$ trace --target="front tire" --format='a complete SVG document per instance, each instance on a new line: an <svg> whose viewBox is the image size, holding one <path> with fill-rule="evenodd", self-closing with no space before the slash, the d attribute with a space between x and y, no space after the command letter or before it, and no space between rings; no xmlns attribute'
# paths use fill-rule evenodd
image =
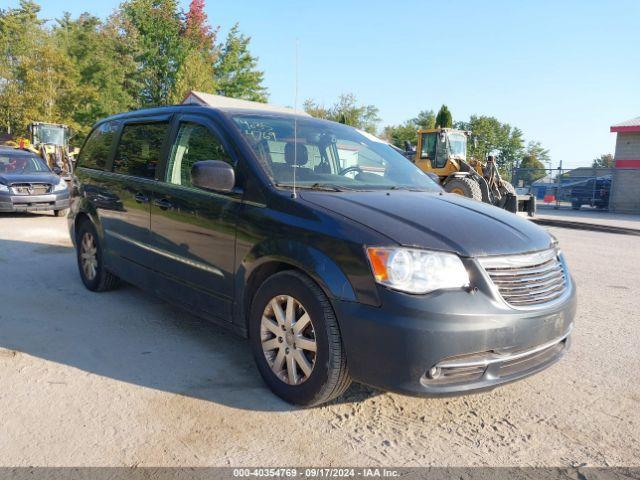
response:
<svg viewBox="0 0 640 480"><path fill-rule="evenodd" d="M346 362L346 358L336 317L328 298L315 282L305 275L296 271L285 271L272 276L263 283L253 298L249 321L249 330L251 346L257 366L264 380L274 393L289 403L305 406L313 406L327 402L341 395L351 383Z"/></svg>
<svg viewBox="0 0 640 480"><path fill-rule="evenodd" d="M61 210L54 210L54 215L55 217L66 216L68 212L68 209L63 209Z"/></svg>
<svg viewBox="0 0 640 480"><path fill-rule="evenodd" d="M482 194L479 183L470 177L454 177L449 180L444 187L445 191L471 198L478 201L482 201Z"/></svg>
<svg viewBox="0 0 640 480"><path fill-rule="evenodd" d="M111 290L117 287L119 283L119 278L107 271L104 266L103 251L95 227L89 221L85 221L80 224L77 234L76 248L79 271L82 281L87 289L98 292Z"/></svg>

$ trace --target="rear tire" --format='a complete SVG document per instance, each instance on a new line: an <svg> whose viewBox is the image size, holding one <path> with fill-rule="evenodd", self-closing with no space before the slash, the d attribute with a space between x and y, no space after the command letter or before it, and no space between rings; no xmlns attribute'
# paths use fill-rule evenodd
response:
<svg viewBox="0 0 640 480"><path fill-rule="evenodd" d="M447 182L444 186L445 191L467 197L478 201L482 201L482 194L479 183L470 177L454 177Z"/></svg>
<svg viewBox="0 0 640 480"><path fill-rule="evenodd" d="M315 282L305 275L296 271L284 271L269 277L259 288L252 301L249 322L250 343L258 369L264 380L273 392L287 402L308 407L322 404L342 395L351 383L346 362L346 358L336 317L328 298Z"/></svg>
<svg viewBox="0 0 640 480"><path fill-rule="evenodd" d="M103 251L95 228L90 221L85 221L80 224L77 234L76 247L78 267L81 278L86 288L92 291L98 292L111 290L117 287L120 283L119 278L106 270L104 266Z"/></svg>

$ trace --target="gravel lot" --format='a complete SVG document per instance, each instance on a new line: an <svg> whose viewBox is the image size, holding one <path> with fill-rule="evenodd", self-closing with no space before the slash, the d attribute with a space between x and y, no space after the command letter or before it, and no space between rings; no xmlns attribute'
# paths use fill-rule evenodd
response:
<svg viewBox="0 0 640 480"><path fill-rule="evenodd" d="M265 387L255 369L247 343L128 285L110 293L96 294L84 290L79 278L64 219L43 215L0 215L0 270L2 277L0 300L0 464L6 466L178 466L299 465L338 466L406 465L617 466L640 465L640 318L637 299L640 288L640 237L555 229L579 287L579 308L572 350L563 361L541 374L484 394L446 399L416 399L354 386L338 404L300 411L278 400Z"/></svg>

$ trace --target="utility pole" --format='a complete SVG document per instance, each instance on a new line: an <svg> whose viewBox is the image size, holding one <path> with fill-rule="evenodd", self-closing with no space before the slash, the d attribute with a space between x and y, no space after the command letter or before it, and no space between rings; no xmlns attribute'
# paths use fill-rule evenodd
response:
<svg viewBox="0 0 640 480"><path fill-rule="evenodd" d="M562 160L560 160L558 168L558 173L556 179L556 204L554 208L555 209L559 209L560 203L561 184L562 166Z"/></svg>

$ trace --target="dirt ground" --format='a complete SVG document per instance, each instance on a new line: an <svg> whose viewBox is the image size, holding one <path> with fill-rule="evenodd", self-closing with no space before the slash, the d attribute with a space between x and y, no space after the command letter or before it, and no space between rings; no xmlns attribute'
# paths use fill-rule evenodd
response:
<svg viewBox="0 0 640 480"><path fill-rule="evenodd" d="M555 229L579 287L579 308L572 349L562 362L537 375L487 393L447 399L409 398L354 385L339 402L316 409L298 410L275 398L261 381L252 360L247 343L130 286L99 295L85 290L79 278L64 219L43 215L0 215L0 466L245 466L294 465L339 466L413 465L428 466L627 466L640 464L640 317L636 303L640 287L640 237Z"/></svg>

